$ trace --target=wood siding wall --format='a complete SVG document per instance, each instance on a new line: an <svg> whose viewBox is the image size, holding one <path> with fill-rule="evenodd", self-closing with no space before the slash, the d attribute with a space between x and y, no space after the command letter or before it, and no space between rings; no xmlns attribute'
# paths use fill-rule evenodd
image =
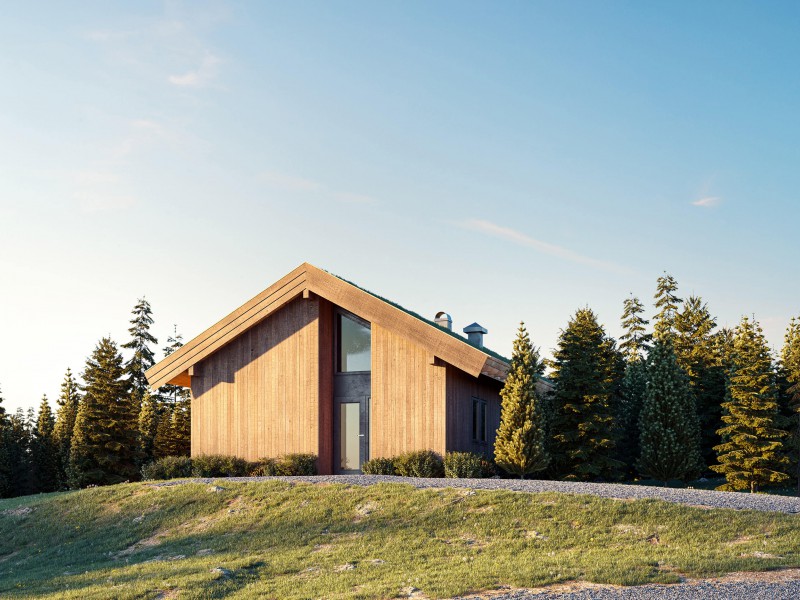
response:
<svg viewBox="0 0 800 600"><path fill-rule="evenodd" d="M373 323L371 328L372 338L372 388L370 428L370 457L392 457L410 450L431 449L440 453L445 452L445 368L441 362L437 365L431 364L433 357L426 350L400 335Z"/></svg>
<svg viewBox="0 0 800 600"><path fill-rule="evenodd" d="M447 451L471 451L492 456L495 437L500 421L500 406L501 402L499 394L502 384L486 376L475 378L451 365L447 365L446 387L447 411ZM472 401L474 397L487 402L487 443L484 445L472 443Z"/></svg>
<svg viewBox="0 0 800 600"><path fill-rule="evenodd" d="M192 455L207 454L230 454L250 460L293 452L320 453L320 379L319 300L298 298L289 303L198 364L191 379L192 398Z"/></svg>

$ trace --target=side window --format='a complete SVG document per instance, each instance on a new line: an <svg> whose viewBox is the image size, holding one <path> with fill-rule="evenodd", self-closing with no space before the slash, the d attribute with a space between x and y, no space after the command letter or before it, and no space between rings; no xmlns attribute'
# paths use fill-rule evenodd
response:
<svg viewBox="0 0 800 600"><path fill-rule="evenodd" d="M472 398L472 438L473 442L484 444L487 442L487 405L486 401L476 398Z"/></svg>
<svg viewBox="0 0 800 600"><path fill-rule="evenodd" d="M337 355L337 371L341 373L354 372L367 372L371 370L371 333L369 324L359 319L338 313L337 320L338 329L337 334L338 342Z"/></svg>

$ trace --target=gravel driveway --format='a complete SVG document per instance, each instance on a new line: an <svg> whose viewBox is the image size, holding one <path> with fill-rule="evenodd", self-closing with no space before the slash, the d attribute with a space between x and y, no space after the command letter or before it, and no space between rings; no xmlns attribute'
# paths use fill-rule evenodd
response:
<svg viewBox="0 0 800 600"><path fill-rule="evenodd" d="M560 492L574 494L586 494L608 498L627 499L653 498L675 503L710 508L724 508L740 510L753 510L794 514L800 513L800 498L774 495L671 488L617 484L570 482L541 480L420 478L411 478L395 476L361 475L328 475L300 477L241 477L227 478L231 481L263 481L273 479L311 483L338 483L354 485L368 485L387 482L408 484L418 488L440 488L444 487L529 492ZM201 482L210 483L215 479L194 479ZM156 485L170 485L170 482Z"/></svg>

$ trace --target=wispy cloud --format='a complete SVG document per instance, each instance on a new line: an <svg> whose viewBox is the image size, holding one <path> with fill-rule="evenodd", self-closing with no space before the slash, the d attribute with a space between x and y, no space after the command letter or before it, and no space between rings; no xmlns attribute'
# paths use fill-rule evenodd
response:
<svg viewBox="0 0 800 600"><path fill-rule="evenodd" d="M337 191L323 184L313 180L275 171L268 171L258 175L258 179L272 187L294 193L318 193L337 202L349 204L373 204L378 202L376 198L365 194Z"/></svg>
<svg viewBox="0 0 800 600"><path fill-rule="evenodd" d="M203 87L212 81L216 76L218 72L218 67L222 61L217 57L210 53L206 53L197 69L189 71L181 75L172 75L168 77L168 81L174 85L184 87Z"/></svg>
<svg viewBox="0 0 800 600"><path fill-rule="evenodd" d="M722 198L715 196L706 196L692 202L691 204L694 206L709 208L716 207L722 203Z"/></svg>
<svg viewBox="0 0 800 600"><path fill-rule="evenodd" d="M532 248L542 253L575 263L617 273L630 273L630 269L613 263L585 256L563 247L534 238L517 230L499 225L486 220L474 219L470 219L457 223L461 228L479 232L483 234L502 239L520 246Z"/></svg>
<svg viewBox="0 0 800 600"><path fill-rule="evenodd" d="M259 175L258 179L263 182L268 184L273 187L279 188L291 192L311 192L323 190L324 186L317 182L311 180L298 177L274 171L269 171Z"/></svg>

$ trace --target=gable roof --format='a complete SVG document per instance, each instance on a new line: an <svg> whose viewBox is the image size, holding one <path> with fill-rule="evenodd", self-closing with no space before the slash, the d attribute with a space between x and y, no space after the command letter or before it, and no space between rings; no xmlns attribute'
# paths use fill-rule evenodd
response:
<svg viewBox="0 0 800 600"><path fill-rule="evenodd" d="M496 353L473 346L460 336L355 285L307 263L304 263L152 367L145 373L153 390L167 384L189 386L189 369L288 303L306 292L311 292L377 325L402 334L427 350L435 356L475 377L483 374L503 382L508 370L508 361Z"/></svg>

